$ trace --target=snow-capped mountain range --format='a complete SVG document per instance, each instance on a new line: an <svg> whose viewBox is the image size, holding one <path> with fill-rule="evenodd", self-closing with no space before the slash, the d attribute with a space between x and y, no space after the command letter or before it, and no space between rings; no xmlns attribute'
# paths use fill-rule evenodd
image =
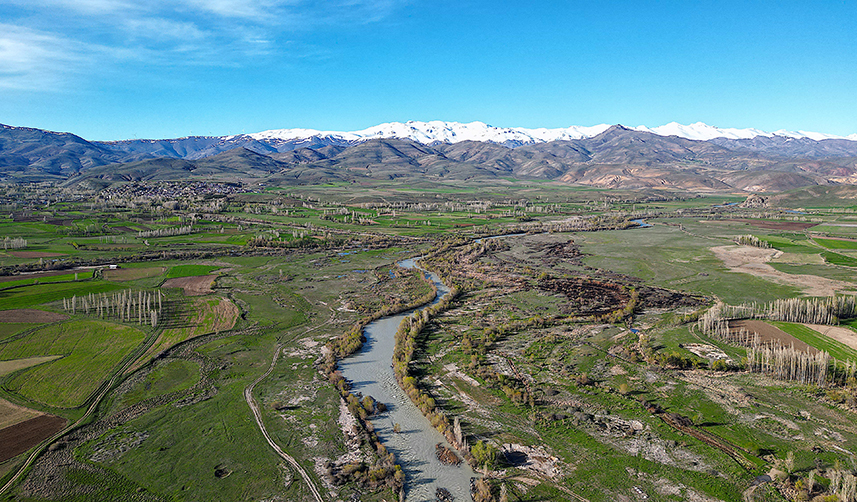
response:
<svg viewBox="0 0 857 502"><path fill-rule="evenodd" d="M390 138L407 139L424 144L455 143L466 141L488 142L516 146L563 140L572 140L590 138L598 135L612 127L608 124L549 129L505 128L492 126L481 122L464 123L440 121L409 121L385 123L362 130L346 132L305 129L291 129L269 130L244 136L255 140L275 143L281 141L292 142L316 138L349 143L357 143L374 139L385 139ZM816 141L831 139L857 141L857 133L845 137L817 132L783 130L768 132L752 128L741 129L731 128L720 128L699 122L687 125L672 123L652 128L645 126L627 127L634 130L651 133L662 136L676 136L691 140L706 141L718 138L733 139L752 139L758 137L796 139L806 138ZM234 136L225 139L238 138Z"/></svg>
<svg viewBox="0 0 857 502"><path fill-rule="evenodd" d="M0 181L62 181L83 176L101 180L181 179L189 175L262 178L276 175L279 183L313 183L369 177L388 180L414 176L459 179L506 177L549 179L565 183L628 188L673 186L685 189L737 189L755 191L780 191L816 184L857 183L857 133L846 137L802 131L767 132L756 129L723 129L700 123L686 125L672 123L657 127L610 125L550 129L498 128L479 122L410 122L381 124L364 130L347 132L289 129L231 136L198 136L170 139L127 140L108 142L88 141L76 135L0 124Z"/></svg>

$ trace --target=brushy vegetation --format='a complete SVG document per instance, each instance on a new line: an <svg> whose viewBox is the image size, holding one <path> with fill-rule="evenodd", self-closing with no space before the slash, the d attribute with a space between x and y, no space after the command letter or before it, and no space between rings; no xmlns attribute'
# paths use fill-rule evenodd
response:
<svg viewBox="0 0 857 502"><path fill-rule="evenodd" d="M734 241L736 244L756 247L760 248L767 249L772 247L770 242L761 239L751 234L745 234L747 235L742 235L735 238Z"/></svg>

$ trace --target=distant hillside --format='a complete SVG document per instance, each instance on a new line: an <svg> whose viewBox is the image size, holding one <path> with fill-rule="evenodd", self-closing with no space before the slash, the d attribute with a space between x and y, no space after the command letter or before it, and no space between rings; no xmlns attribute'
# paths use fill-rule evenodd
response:
<svg viewBox="0 0 857 502"><path fill-rule="evenodd" d="M69 133L59 133L30 128L13 127L0 125L0 176L4 177L9 176L22 181L35 181L55 179L63 179L82 170L125 160L123 156Z"/></svg>
<svg viewBox="0 0 857 502"><path fill-rule="evenodd" d="M716 138L705 141L665 134L674 130L686 135L717 135L719 131L696 123L691 129L667 128L659 131L617 126L560 130L493 129L484 125L463 124L459 129L410 123L384 129L363 131L365 136L296 130L223 137L192 137L167 140L138 140L103 143L89 142L72 134L3 126L0 130L0 177L7 181L67 180L71 183L95 187L131 180L162 180L191 178L229 180L255 180L284 185L339 181L415 179L460 180L499 178L540 179L563 183L615 188L673 188L682 190L776 192L817 185L822 186L857 183L857 142L848 139L769 136L739 130L726 132L738 138ZM467 140L455 134L493 138L498 141ZM382 137L397 133L409 138ZM427 143L435 137L448 140Z"/></svg>
<svg viewBox="0 0 857 502"><path fill-rule="evenodd" d="M116 164L94 168L69 181L73 184L79 184L87 180L97 180L111 182L138 181L179 180L191 178L202 178L216 180L246 180L264 178L288 168L289 164L278 161L270 157L242 148L237 148L207 158L194 161L169 158L159 158L121 164Z"/></svg>

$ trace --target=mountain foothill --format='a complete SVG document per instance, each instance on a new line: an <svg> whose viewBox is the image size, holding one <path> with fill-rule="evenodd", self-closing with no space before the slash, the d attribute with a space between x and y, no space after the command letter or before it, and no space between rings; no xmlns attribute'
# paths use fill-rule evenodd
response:
<svg viewBox="0 0 857 502"><path fill-rule="evenodd" d="M376 180L434 179L448 182L508 178L550 181L562 184L624 189L667 188L700 191L778 192L807 186L857 183L857 141L847 138L816 139L772 134L737 138L722 137L700 140L614 125L590 136L539 141L520 138L520 134L503 141L459 138L456 142L425 137L355 137L326 133L280 137L262 134L215 137L192 137L158 140L88 141L76 135L23 127L0 126L0 180L8 182L50 181L67 185L97 188L124 181L156 181L194 178L289 185Z"/></svg>

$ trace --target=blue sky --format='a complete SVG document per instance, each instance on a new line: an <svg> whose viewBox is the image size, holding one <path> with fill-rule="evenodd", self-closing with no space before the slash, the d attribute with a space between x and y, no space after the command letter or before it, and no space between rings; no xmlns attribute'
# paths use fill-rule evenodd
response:
<svg viewBox="0 0 857 502"><path fill-rule="evenodd" d="M72 132L88 139L163 138L190 135L218 135L297 127L333 130L362 129L383 122L413 120L483 121L501 127L561 127L607 123L656 126L672 121L687 123L700 121L721 127L804 130L844 135L857 133L857 6L844 0L808 2L774 1L548 1L526 2L466 0L48 0L0 0L0 123Z"/></svg>

